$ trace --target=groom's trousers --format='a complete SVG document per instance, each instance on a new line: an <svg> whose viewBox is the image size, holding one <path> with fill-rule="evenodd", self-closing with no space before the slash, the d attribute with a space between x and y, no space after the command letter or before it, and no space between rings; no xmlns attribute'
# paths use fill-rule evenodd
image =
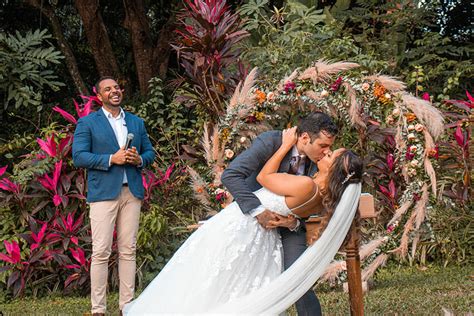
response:
<svg viewBox="0 0 474 316"><path fill-rule="evenodd" d="M307 248L306 243L306 232L303 226L297 232L293 232L285 228L279 228L280 233L283 246L284 260L284 267L286 271L300 256ZM309 289L295 304L299 316L317 316L322 314L320 303L313 289Z"/></svg>
<svg viewBox="0 0 474 316"><path fill-rule="evenodd" d="M142 201L134 197L127 186L123 186L120 195L114 200L110 200L90 203L90 216L92 235L92 244L93 248L90 274L91 276L91 295L92 313L106 313L106 295L108 271L108 263L112 248L114 229L116 226L120 284L119 289L119 307L121 311L124 305L133 299L135 285L136 263L136 244L140 213Z"/></svg>

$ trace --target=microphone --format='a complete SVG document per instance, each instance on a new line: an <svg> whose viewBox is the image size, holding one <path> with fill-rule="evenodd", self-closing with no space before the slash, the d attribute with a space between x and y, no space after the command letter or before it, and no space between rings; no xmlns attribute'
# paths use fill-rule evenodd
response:
<svg viewBox="0 0 474 316"><path fill-rule="evenodd" d="M134 137L134 134L132 133L128 133L127 138L125 145L125 150L129 149L132 141Z"/></svg>

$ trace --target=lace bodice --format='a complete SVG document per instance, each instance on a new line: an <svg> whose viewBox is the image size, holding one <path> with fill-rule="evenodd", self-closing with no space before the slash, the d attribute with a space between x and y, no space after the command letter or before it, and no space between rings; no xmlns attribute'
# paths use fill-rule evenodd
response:
<svg viewBox="0 0 474 316"><path fill-rule="evenodd" d="M277 213L286 216L290 211L285 201L285 197L276 194L264 188L262 188L255 192L255 194L259 199L264 207Z"/></svg>

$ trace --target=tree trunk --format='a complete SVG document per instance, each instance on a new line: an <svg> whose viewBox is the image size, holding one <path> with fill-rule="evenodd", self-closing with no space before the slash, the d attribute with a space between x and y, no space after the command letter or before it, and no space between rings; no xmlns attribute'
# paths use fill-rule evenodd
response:
<svg viewBox="0 0 474 316"><path fill-rule="evenodd" d="M72 50L70 46L65 38L59 21L54 11L54 8L49 5L49 2L46 2L38 0L27 0L26 3L31 6L39 10L43 15L47 17L51 25L53 32L53 34L57 41L61 51L65 57L66 66L79 93L83 95L88 95L90 94L89 90L86 86L79 71L76 59Z"/></svg>
<svg viewBox="0 0 474 316"><path fill-rule="evenodd" d="M150 28L143 1L141 0L123 0L126 16L124 23L124 27L129 30L131 37L134 57L140 91L141 95L146 95L148 90L148 82L156 73L157 66L153 57L153 45L150 32Z"/></svg>
<svg viewBox="0 0 474 316"><path fill-rule="evenodd" d="M86 35L94 57L99 76L112 76L119 79L121 77L119 68L114 54L112 48L106 28L99 10L99 0L75 0L75 4L79 14L81 17Z"/></svg>
<svg viewBox="0 0 474 316"><path fill-rule="evenodd" d="M171 52L171 48L170 43L173 38L175 27L175 22L176 20L173 14L168 20L159 33L159 37L153 53L155 65L157 65L158 74L161 79L165 79L167 73L169 60Z"/></svg>

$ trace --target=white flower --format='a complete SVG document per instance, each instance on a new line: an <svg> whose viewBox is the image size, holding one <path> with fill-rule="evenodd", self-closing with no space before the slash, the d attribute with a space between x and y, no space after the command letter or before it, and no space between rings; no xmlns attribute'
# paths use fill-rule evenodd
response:
<svg viewBox="0 0 474 316"><path fill-rule="evenodd" d="M417 168L419 164L418 160L414 159L410 161L410 165L415 168L416 166Z"/></svg>
<svg viewBox="0 0 474 316"><path fill-rule="evenodd" d="M271 102L272 101L275 99L275 93L273 92L269 92L266 97L267 101Z"/></svg>
<svg viewBox="0 0 474 316"><path fill-rule="evenodd" d="M413 133L411 133L407 135L408 140L411 141L415 140L416 139L416 135Z"/></svg>
<svg viewBox="0 0 474 316"><path fill-rule="evenodd" d="M416 169L409 169L408 171L408 175L411 176L416 176L417 174Z"/></svg>
<svg viewBox="0 0 474 316"><path fill-rule="evenodd" d="M415 126L411 124L410 125L409 124L407 128L409 131L413 131L415 128Z"/></svg>
<svg viewBox="0 0 474 316"><path fill-rule="evenodd" d="M362 89L365 91L367 91L370 87L369 83L365 82L362 84Z"/></svg>
<svg viewBox="0 0 474 316"><path fill-rule="evenodd" d="M389 93L385 93L384 97L388 99L391 99L391 95Z"/></svg>
<svg viewBox="0 0 474 316"><path fill-rule="evenodd" d="M225 149L224 153L225 153L226 158L230 159L234 156L234 152L230 149Z"/></svg>
<svg viewBox="0 0 474 316"><path fill-rule="evenodd" d="M400 110L399 108L395 108L392 112L392 114L394 117L398 117L400 114Z"/></svg>
<svg viewBox="0 0 474 316"><path fill-rule="evenodd" d="M222 193L226 191L221 188L217 188L215 191L215 193L216 195Z"/></svg>
<svg viewBox="0 0 474 316"><path fill-rule="evenodd" d="M395 121L392 115L388 115L386 118L386 120L385 120L387 124L393 124Z"/></svg>
<svg viewBox="0 0 474 316"><path fill-rule="evenodd" d="M410 152L414 153L415 151L416 153L417 147L418 146L413 145L409 147Z"/></svg>
<svg viewBox="0 0 474 316"><path fill-rule="evenodd" d="M246 142L247 138L244 136L243 135L240 139L240 143L242 143Z"/></svg>
<svg viewBox="0 0 474 316"><path fill-rule="evenodd" d="M422 132L424 130L424 126L421 124L416 124L415 127L414 127L417 132Z"/></svg>
<svg viewBox="0 0 474 316"><path fill-rule="evenodd" d="M320 96L321 94L321 97L325 98L326 97L330 94L329 93L327 90L322 90Z"/></svg>

